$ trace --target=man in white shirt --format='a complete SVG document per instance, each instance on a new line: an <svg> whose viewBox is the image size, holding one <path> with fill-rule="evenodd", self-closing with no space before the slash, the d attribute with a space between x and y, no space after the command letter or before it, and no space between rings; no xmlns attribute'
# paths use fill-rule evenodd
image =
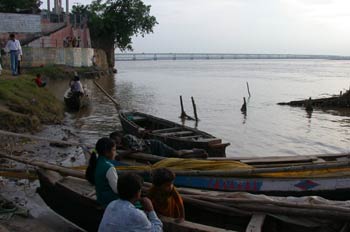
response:
<svg viewBox="0 0 350 232"><path fill-rule="evenodd" d="M157 216L153 208L152 202L147 198L141 198L142 177L131 173L129 174L125 174L119 177L117 186L120 199L112 201L105 210L102 220L99 226L99 232L162 232L162 223ZM138 201L140 201L143 207L144 211L138 210L134 204Z"/></svg>
<svg viewBox="0 0 350 232"><path fill-rule="evenodd" d="M11 69L13 77L14 76L18 75L18 56L21 55L22 57L22 49L19 40L15 39L15 35L14 34L10 34L10 38L6 45L5 49L10 52L11 65Z"/></svg>

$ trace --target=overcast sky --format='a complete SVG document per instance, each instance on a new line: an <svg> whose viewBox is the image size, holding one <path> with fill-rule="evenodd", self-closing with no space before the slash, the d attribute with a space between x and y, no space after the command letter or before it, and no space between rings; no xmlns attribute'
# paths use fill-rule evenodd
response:
<svg viewBox="0 0 350 232"><path fill-rule="evenodd" d="M154 33L142 38L137 37L133 41L134 52L177 52L232 53L260 53L327 54L350 55L350 0L143 0L147 4L152 5L151 12L157 19L159 23L154 29ZM90 3L92 0L71 0L72 3Z"/></svg>

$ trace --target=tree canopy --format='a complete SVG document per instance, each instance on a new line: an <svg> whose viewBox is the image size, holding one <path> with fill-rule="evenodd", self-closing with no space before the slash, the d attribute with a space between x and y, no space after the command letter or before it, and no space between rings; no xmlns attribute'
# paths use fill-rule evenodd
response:
<svg viewBox="0 0 350 232"><path fill-rule="evenodd" d="M43 3L39 0L0 0L0 12L7 13L36 13L40 12L39 6Z"/></svg>
<svg viewBox="0 0 350 232"><path fill-rule="evenodd" d="M153 33L153 28L157 23L156 18L150 15L151 5L146 5L140 0L94 0L90 5L77 5L73 6L73 13L88 16L88 24L93 47L102 49L106 51L110 67L114 65L114 50L116 46L121 50L132 50L132 36L144 36L149 33Z"/></svg>

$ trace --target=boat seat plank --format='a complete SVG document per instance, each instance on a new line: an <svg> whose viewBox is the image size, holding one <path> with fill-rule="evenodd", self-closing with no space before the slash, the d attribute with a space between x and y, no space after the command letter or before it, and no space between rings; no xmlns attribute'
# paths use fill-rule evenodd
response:
<svg viewBox="0 0 350 232"><path fill-rule="evenodd" d="M199 142L204 142L209 144L209 145L221 143L222 141L221 139L215 138L204 138L196 140Z"/></svg>
<svg viewBox="0 0 350 232"><path fill-rule="evenodd" d="M298 156L292 156L294 157L288 156L290 157L279 157L265 158L249 159L245 159L239 160L242 162L247 164L260 163L274 163L293 162L311 162L317 160L317 157Z"/></svg>
<svg viewBox="0 0 350 232"><path fill-rule="evenodd" d="M195 133L191 131L179 131L179 132L163 133L159 134L162 136L167 137L174 136L189 135Z"/></svg>
<svg viewBox="0 0 350 232"><path fill-rule="evenodd" d="M192 222L188 221L185 221L180 223L174 224L174 220L175 219L162 216L159 216L161 220L163 223L163 230L166 231L186 231L205 232L214 232L212 231L219 232L236 232L232 230L221 229L221 228L209 226Z"/></svg>
<svg viewBox="0 0 350 232"><path fill-rule="evenodd" d="M130 120L130 121L134 121L134 122L146 120L148 118L141 116L132 116Z"/></svg>
<svg viewBox="0 0 350 232"><path fill-rule="evenodd" d="M261 232L262 230L262 229L266 215L264 214L254 214L251 219L246 229L246 232Z"/></svg>
<svg viewBox="0 0 350 232"><path fill-rule="evenodd" d="M170 127L172 128L167 128L155 130L152 130L152 133L158 133L171 132L181 130L183 129L180 127Z"/></svg>
<svg viewBox="0 0 350 232"><path fill-rule="evenodd" d="M181 136L178 138L185 139L197 139L202 137L202 135L190 135L188 136Z"/></svg>

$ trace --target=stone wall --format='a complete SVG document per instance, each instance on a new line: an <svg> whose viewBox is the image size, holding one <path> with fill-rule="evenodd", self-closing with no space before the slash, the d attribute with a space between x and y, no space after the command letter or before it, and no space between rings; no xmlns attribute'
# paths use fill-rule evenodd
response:
<svg viewBox="0 0 350 232"><path fill-rule="evenodd" d="M106 55L103 50L88 48L33 48L27 47L23 49L23 60L21 63L21 67L35 67L45 65L54 65L52 64L61 65L65 65L75 67L89 67L93 66L93 56L95 56L95 60L98 67L104 68L108 67ZM9 69L9 55L2 56L4 67Z"/></svg>
<svg viewBox="0 0 350 232"><path fill-rule="evenodd" d="M17 33L40 33L41 31L41 16L39 15L23 14L1 13L0 14L0 32L4 32L6 33L10 32Z"/></svg>

